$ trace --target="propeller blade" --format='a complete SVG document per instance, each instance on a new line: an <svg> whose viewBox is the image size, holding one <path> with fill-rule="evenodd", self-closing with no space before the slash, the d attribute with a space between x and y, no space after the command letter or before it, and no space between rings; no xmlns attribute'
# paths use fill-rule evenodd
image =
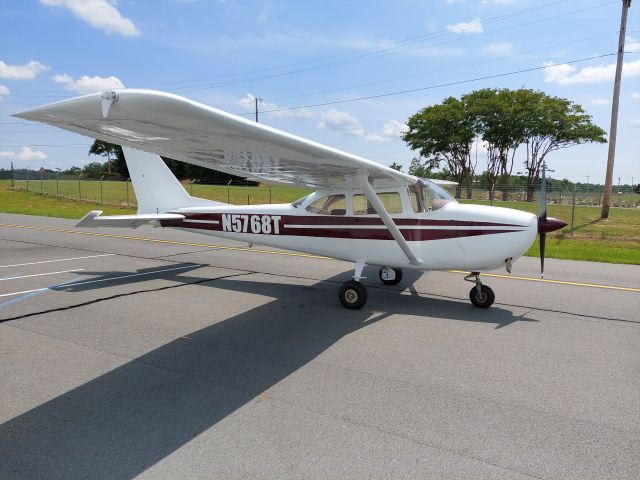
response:
<svg viewBox="0 0 640 480"><path fill-rule="evenodd" d="M546 232L542 232L538 235L540 235L540 258L541 274L541 278L544 278L544 266L545 252L546 236Z"/></svg>
<svg viewBox="0 0 640 480"><path fill-rule="evenodd" d="M539 218L541 222L546 221L547 215L546 191L546 165L543 164L542 171L541 183L540 188L540 209Z"/></svg>

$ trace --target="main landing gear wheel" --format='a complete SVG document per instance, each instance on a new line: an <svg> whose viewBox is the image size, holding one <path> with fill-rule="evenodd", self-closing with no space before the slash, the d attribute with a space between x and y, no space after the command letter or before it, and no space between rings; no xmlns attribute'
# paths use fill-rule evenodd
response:
<svg viewBox="0 0 640 480"><path fill-rule="evenodd" d="M343 283L339 291L339 300L344 307L350 309L359 309L363 307L367 300L367 290L360 282L353 280Z"/></svg>
<svg viewBox="0 0 640 480"><path fill-rule="evenodd" d="M480 293L477 287L472 288L469 294L470 300L473 305L479 308L488 308L494 303L495 299L495 295L492 289L485 285L480 285Z"/></svg>
<svg viewBox="0 0 640 480"><path fill-rule="evenodd" d="M402 269L395 269L388 267L381 267L379 271L379 277L382 283L386 285L390 285L391 286L399 284L402 280Z"/></svg>

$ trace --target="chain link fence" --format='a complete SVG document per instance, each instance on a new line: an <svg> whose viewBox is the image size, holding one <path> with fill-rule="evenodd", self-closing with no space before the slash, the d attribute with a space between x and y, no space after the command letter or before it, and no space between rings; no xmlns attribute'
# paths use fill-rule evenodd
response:
<svg viewBox="0 0 640 480"><path fill-rule="evenodd" d="M14 179L14 187L43 194L104 204L134 207L136 203L135 193L129 181L103 179L99 180L63 177L48 174L41 177ZM183 182L184 187L191 195L217 201L234 204L262 204L291 202L311 191L307 189L285 186L272 186L268 184L253 185L248 182L235 182L203 183L198 180ZM587 206L601 206L604 186L576 184L560 188L547 185L547 204ZM640 195L629 185L613 186L610 206L625 208L640 208ZM527 198L526 188L518 187L510 187L507 196L503 198L503 187L496 187L493 197L494 202L525 202ZM475 185L471 191L470 200L492 203L489 186ZM533 194L533 204L539 202L540 191L536 190ZM462 188L461 200L470 199L467 190ZM455 196L456 186L446 186L446 190Z"/></svg>
<svg viewBox="0 0 640 480"><path fill-rule="evenodd" d="M34 178L17 178L13 180L14 188L52 196L96 203L126 207L137 207L135 192L130 181L114 180L104 178L100 180L90 179L85 179L81 177L73 178L51 175ZM196 179L182 183L186 191L193 196L233 204L253 204L286 203L291 202L309 193L311 189L263 184L258 185L254 182L234 181L212 182L208 179L205 184ZM5 184L11 185L11 180L1 180Z"/></svg>
<svg viewBox="0 0 640 480"><path fill-rule="evenodd" d="M565 187L553 187L547 184L547 203L560 205L601 206L605 186L576 184ZM640 208L640 194L635 192L631 185L617 186L612 187L611 206L625 208ZM527 202L527 196L526 187L510 187L505 199L502 187L496 187L493 196L493 201ZM476 201L484 201L491 203L490 187L479 185L473 187L469 196L466 188L462 188L461 200L470 199ZM540 190L538 189L533 192L531 204L539 202ZM456 192L456 186L448 186L444 188L454 196Z"/></svg>

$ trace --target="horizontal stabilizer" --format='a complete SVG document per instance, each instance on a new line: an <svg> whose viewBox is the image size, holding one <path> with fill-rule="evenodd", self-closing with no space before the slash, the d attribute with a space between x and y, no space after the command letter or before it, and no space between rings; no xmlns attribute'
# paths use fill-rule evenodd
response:
<svg viewBox="0 0 640 480"><path fill-rule="evenodd" d="M167 213L161 214L116 215L114 216L101 216L102 212L97 210L87 213L76 225L76 227L109 227L132 228L137 228L142 225L153 221L168 220L182 220L186 217L184 215Z"/></svg>

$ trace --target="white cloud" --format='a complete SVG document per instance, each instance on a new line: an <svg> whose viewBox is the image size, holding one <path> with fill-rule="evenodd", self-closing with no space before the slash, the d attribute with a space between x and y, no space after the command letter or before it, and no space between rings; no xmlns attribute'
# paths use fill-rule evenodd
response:
<svg viewBox="0 0 640 480"><path fill-rule="evenodd" d="M560 85L570 85L582 83L595 83L605 81L609 81L614 78L616 65L614 63L607 65L585 67L579 70L574 66L566 64L556 64L553 62L545 62L544 79L545 83L554 83ZM640 75L640 59L630 62L623 63L623 76L631 76Z"/></svg>
<svg viewBox="0 0 640 480"><path fill-rule="evenodd" d="M448 25L446 28L450 31L454 33L483 33L483 27L480 18L475 18L474 20L467 22L460 22L452 25Z"/></svg>
<svg viewBox="0 0 640 480"><path fill-rule="evenodd" d="M23 146L18 153L11 151L0 151L0 158L4 158L13 159L24 161L34 160L44 160L48 158L47 154L41 151L37 150L33 150L29 147Z"/></svg>
<svg viewBox="0 0 640 480"><path fill-rule="evenodd" d="M592 104L597 105L609 105L610 103L609 99L605 98L597 97L599 98L591 98L590 100Z"/></svg>
<svg viewBox="0 0 640 480"><path fill-rule="evenodd" d="M63 7L73 12L75 16L83 20L92 26L108 33L118 33L124 36L135 36L140 35L140 32L131 20L123 17L114 5L116 3L105 0L40 0L40 3L46 6Z"/></svg>
<svg viewBox="0 0 640 480"><path fill-rule="evenodd" d="M640 92L633 92L631 96L632 96L633 100L634 99L640 100Z"/></svg>
<svg viewBox="0 0 640 480"><path fill-rule="evenodd" d="M2 101L2 97L10 94L10 90L5 86L4 85L0 85L0 101Z"/></svg>
<svg viewBox="0 0 640 480"><path fill-rule="evenodd" d="M38 74L47 69L46 66L37 61L32 60L22 65L9 65L0 60L0 78L16 80L30 80L35 78Z"/></svg>
<svg viewBox="0 0 640 480"><path fill-rule="evenodd" d="M516 3L516 0L481 0L481 4L484 5L508 5Z"/></svg>
<svg viewBox="0 0 640 480"><path fill-rule="evenodd" d="M363 136L365 132L364 129L357 118L346 112L340 111L336 109L332 109L321 113L320 116L321 120L317 125L318 128L341 132L351 136Z"/></svg>
<svg viewBox="0 0 640 480"><path fill-rule="evenodd" d="M309 118L315 115L309 109L299 108L301 109L286 110L274 103L262 101L259 104L259 112L264 112L265 115L277 118ZM256 97L252 93L247 93L244 97L235 103L248 111L255 111L255 101ZM278 111L270 111L271 110L280 110Z"/></svg>
<svg viewBox="0 0 640 480"><path fill-rule="evenodd" d="M508 42L499 42L497 43L492 43L487 45L482 48L482 51L487 54L497 56L508 55L513 52L513 44Z"/></svg>
<svg viewBox="0 0 640 480"><path fill-rule="evenodd" d="M83 94L98 92L105 90L125 88L122 82L115 76L103 77L98 76L90 77L85 75L76 80L66 74L57 74L52 77L52 80L57 83L64 84L67 90L74 91L78 93Z"/></svg>
<svg viewBox="0 0 640 480"><path fill-rule="evenodd" d="M640 52L640 40L636 39L632 37L626 37L625 44L625 52Z"/></svg>
<svg viewBox="0 0 640 480"><path fill-rule="evenodd" d="M408 126L394 119L391 119L384 123L381 132L366 133L358 118L346 112L335 109L331 109L320 114L321 119L316 128L337 131L352 136L359 137L368 142L388 142L395 138L399 138L403 132L408 131Z"/></svg>
<svg viewBox="0 0 640 480"><path fill-rule="evenodd" d="M408 126L405 124L394 119L390 119L390 120L386 122L383 126L383 135L387 137L399 137L408 130Z"/></svg>
<svg viewBox="0 0 640 480"><path fill-rule="evenodd" d="M408 126L394 119L391 119L385 123L381 132L369 134L365 136L365 140L371 142L388 142L395 138L400 138L402 133L406 132L408 130Z"/></svg>

